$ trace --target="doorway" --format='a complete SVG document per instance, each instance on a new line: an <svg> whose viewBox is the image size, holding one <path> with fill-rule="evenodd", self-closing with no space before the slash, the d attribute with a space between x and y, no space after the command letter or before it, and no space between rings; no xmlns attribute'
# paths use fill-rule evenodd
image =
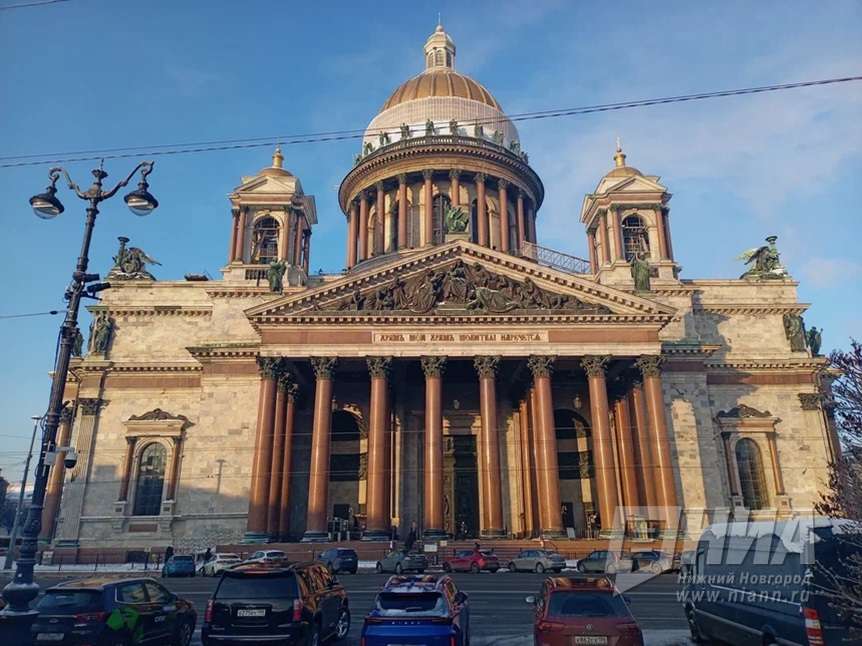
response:
<svg viewBox="0 0 862 646"><path fill-rule="evenodd" d="M457 539L474 538L479 535L479 507L476 438L472 435L451 435L446 437L446 449L444 459L444 500L445 530Z"/></svg>

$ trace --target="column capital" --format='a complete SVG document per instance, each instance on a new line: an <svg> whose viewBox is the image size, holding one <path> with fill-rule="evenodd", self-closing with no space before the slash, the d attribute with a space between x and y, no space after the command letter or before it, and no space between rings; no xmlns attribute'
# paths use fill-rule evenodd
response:
<svg viewBox="0 0 862 646"><path fill-rule="evenodd" d="M434 170L430 169L426 169L422 171L422 175L423 177L426 181L432 179L434 172Z"/></svg>
<svg viewBox="0 0 862 646"><path fill-rule="evenodd" d="M105 402L99 398L83 398L78 400L78 404L82 411L82 414L86 416L94 416L98 414L99 410L106 402Z"/></svg>
<svg viewBox="0 0 862 646"><path fill-rule="evenodd" d="M285 369L280 372L277 377L277 389L283 392L287 392L293 384L295 386L295 376L289 371Z"/></svg>
<svg viewBox="0 0 862 646"><path fill-rule="evenodd" d="M312 367L318 380L325 379L331 379L336 368L337 362L337 357L312 357L311 359Z"/></svg>
<svg viewBox="0 0 862 646"><path fill-rule="evenodd" d="M589 377L604 376L605 370L610 357L606 355L587 355L581 360L581 364Z"/></svg>
<svg viewBox="0 0 862 646"><path fill-rule="evenodd" d="M365 200L369 201L376 200L376 190L368 187L362 191L362 196Z"/></svg>
<svg viewBox="0 0 862 646"><path fill-rule="evenodd" d="M357 197L360 202L360 206L364 203L365 203L367 207L367 203L368 197L366 189L362 189L357 193Z"/></svg>
<svg viewBox="0 0 862 646"><path fill-rule="evenodd" d="M280 376L282 368L282 361L280 357L258 357L257 360L258 365L261 376L266 379L276 379Z"/></svg>
<svg viewBox="0 0 862 646"><path fill-rule="evenodd" d="M503 178L499 178L498 181L498 189L506 190L509 185L509 181Z"/></svg>
<svg viewBox="0 0 862 646"><path fill-rule="evenodd" d="M400 185L405 185L407 181L407 174L405 173L401 173L397 175L397 179Z"/></svg>
<svg viewBox="0 0 862 646"><path fill-rule="evenodd" d="M529 357L527 364L531 371L534 377L550 377L553 371L553 365L556 360L556 356L540 355L534 355Z"/></svg>
<svg viewBox="0 0 862 646"><path fill-rule="evenodd" d="M366 357L367 364L370 375L375 378L387 377L391 367L392 357L379 357Z"/></svg>
<svg viewBox="0 0 862 646"><path fill-rule="evenodd" d="M661 365L663 361L662 357L658 355L644 355L637 359L635 363L645 378L646 377L653 377L660 376L661 372Z"/></svg>
<svg viewBox="0 0 862 646"><path fill-rule="evenodd" d="M384 189L384 182L381 180L377 180L379 181L375 182L375 187L377 191L383 191Z"/></svg>
<svg viewBox="0 0 862 646"><path fill-rule="evenodd" d="M526 192L520 186L516 185L514 191L515 189L515 194L516 198L523 201L526 195Z"/></svg>
<svg viewBox="0 0 862 646"><path fill-rule="evenodd" d="M426 377L440 377L444 371L447 358L444 356L424 356L420 359L421 363L422 369Z"/></svg>
<svg viewBox="0 0 862 646"><path fill-rule="evenodd" d="M475 179L474 177L475 182L482 183L484 184L487 178L487 177L486 173L480 172L475 174Z"/></svg>
<svg viewBox="0 0 862 646"><path fill-rule="evenodd" d="M498 356L478 356L474 358L474 366L480 377L494 377L499 365L500 357Z"/></svg>
<svg viewBox="0 0 862 646"><path fill-rule="evenodd" d="M450 169L449 174L450 179L454 179L452 180L458 179L461 173L461 170L456 168L452 168L454 169Z"/></svg>
<svg viewBox="0 0 862 646"><path fill-rule="evenodd" d="M139 438L136 434L131 436L127 436L125 437L127 444L128 447L134 447L137 442Z"/></svg>
<svg viewBox="0 0 862 646"><path fill-rule="evenodd" d="M798 393L798 398L803 410L819 410L821 406L822 396L818 393Z"/></svg>

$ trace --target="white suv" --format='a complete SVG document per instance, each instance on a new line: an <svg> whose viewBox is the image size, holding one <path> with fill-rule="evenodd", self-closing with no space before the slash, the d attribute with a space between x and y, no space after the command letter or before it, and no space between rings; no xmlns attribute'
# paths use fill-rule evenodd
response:
<svg viewBox="0 0 862 646"><path fill-rule="evenodd" d="M214 553L211 558L202 565L200 573L204 576L214 576L225 570L241 563L242 561L238 555L234 553Z"/></svg>

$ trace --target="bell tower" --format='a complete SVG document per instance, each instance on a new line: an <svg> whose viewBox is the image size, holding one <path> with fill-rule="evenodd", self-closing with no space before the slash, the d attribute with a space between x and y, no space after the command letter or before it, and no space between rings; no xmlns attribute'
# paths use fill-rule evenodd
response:
<svg viewBox="0 0 862 646"><path fill-rule="evenodd" d="M318 222L314 196L304 194L299 178L283 168L284 157L279 147L272 156L272 165L263 169L256 175L242 178L242 182L230 195L232 222L227 266L222 271L227 282L265 281L267 269L272 262L282 262L286 265L285 282L286 286L304 286L308 280L312 226Z"/></svg>
<svg viewBox="0 0 862 646"><path fill-rule="evenodd" d="M614 159L614 168L602 178L593 192L585 196L581 213L581 221L586 229L591 266L601 283L629 287L634 285L631 263L636 257L648 262L652 279L660 281L676 281L679 268L674 259L670 228L668 203L672 196L660 182L660 177L646 175L636 168L627 165L626 156L618 139Z"/></svg>

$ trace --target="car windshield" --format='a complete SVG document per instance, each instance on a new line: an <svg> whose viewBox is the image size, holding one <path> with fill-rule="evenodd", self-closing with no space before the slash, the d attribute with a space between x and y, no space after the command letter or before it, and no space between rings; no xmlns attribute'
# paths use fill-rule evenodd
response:
<svg viewBox="0 0 862 646"><path fill-rule="evenodd" d="M281 551L273 550L275 551L270 551L266 553L267 558L268 557L275 558L281 558L286 556L285 552Z"/></svg>
<svg viewBox="0 0 862 646"><path fill-rule="evenodd" d="M264 575L232 576L227 576L223 578L213 598L221 600L230 599L263 599L272 598L281 599L297 597L297 589L295 577L291 574L279 576Z"/></svg>
<svg viewBox="0 0 862 646"><path fill-rule="evenodd" d="M102 591L88 590L48 590L38 603L36 608L43 613L56 613L60 614L97 611L102 609Z"/></svg>
<svg viewBox="0 0 862 646"><path fill-rule="evenodd" d="M496 556L493 552L493 550L480 550L481 555L484 557L491 557L496 558Z"/></svg>
<svg viewBox="0 0 862 646"><path fill-rule="evenodd" d="M456 557L465 558L472 556L473 552L472 550L464 550L456 552Z"/></svg>
<svg viewBox="0 0 862 646"><path fill-rule="evenodd" d="M609 593L599 593L575 591L560 591L551 593L548 608L548 617L604 617L627 616L629 612L621 596Z"/></svg>
<svg viewBox="0 0 862 646"><path fill-rule="evenodd" d="M390 617L410 616L412 617L447 616L447 610L445 602L441 594L437 592L407 593L399 593L383 592L378 595L376 605L377 610L379 615Z"/></svg>

